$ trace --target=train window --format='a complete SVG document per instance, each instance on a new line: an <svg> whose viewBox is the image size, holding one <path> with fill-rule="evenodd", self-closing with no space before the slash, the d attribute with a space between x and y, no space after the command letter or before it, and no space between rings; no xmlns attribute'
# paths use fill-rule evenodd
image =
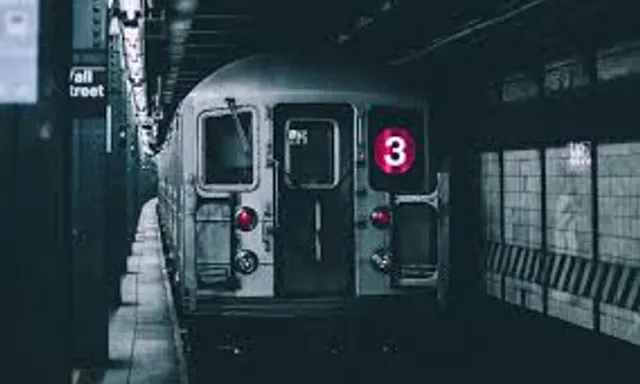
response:
<svg viewBox="0 0 640 384"><path fill-rule="evenodd" d="M252 112L237 112L238 121L232 114L204 117L203 125L204 170L203 174L205 184L231 184L235 185L242 184L251 185L254 180L254 174L253 159L254 155L253 142L253 129Z"/></svg>
<svg viewBox="0 0 640 384"><path fill-rule="evenodd" d="M291 119L286 123L285 166L287 174L287 183L294 187L307 188L332 188L337 182L339 159L339 141L338 127L336 121L325 119Z"/></svg>
<svg viewBox="0 0 640 384"><path fill-rule="evenodd" d="M369 108L367 119L369 158L369 182L373 189L395 193L402 193L423 192L425 188L427 149L425 137L425 120L423 111L419 109L376 107Z"/></svg>

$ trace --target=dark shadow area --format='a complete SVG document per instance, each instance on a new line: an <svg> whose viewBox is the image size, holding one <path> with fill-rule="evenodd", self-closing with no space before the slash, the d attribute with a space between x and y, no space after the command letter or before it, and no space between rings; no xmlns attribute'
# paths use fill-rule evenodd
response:
<svg viewBox="0 0 640 384"><path fill-rule="evenodd" d="M130 301L123 301L120 305L120 307L131 307L138 306L139 304L138 302Z"/></svg>
<svg viewBox="0 0 640 384"><path fill-rule="evenodd" d="M475 365L486 373L499 372L505 379L515 377L511 375L525 372L533 380L547 380L563 377L571 377L573 381L592 380L596 377L605 378L609 382L621 382L637 371L637 359L640 354L640 348L605 335L599 334L564 321L504 304L494 300L489 299L481 305L485 312L476 319L473 334L477 348Z"/></svg>
<svg viewBox="0 0 640 384"><path fill-rule="evenodd" d="M444 314L437 320L412 323L405 318L390 318L357 323L336 321L261 321L238 335L224 333L220 326L204 329L188 354L191 383L204 383L228 379L244 383L259 383L270 379L282 383L306 382L367 383L381 383L422 380L420 381L466 382L470 379L495 383L512 383L523 379L542 382L581 381L591 382L597 378L613 383L622 382L637 369L638 348L602 335L598 335L565 322L505 305L496 301L479 299L465 317ZM394 325L403 324L400 328L391 335Z"/></svg>
<svg viewBox="0 0 640 384"><path fill-rule="evenodd" d="M88 384L99 383L104 378L106 371L105 369L90 369L86 371L83 372L85 373L81 376L81 380L77 383L80 384Z"/></svg>
<svg viewBox="0 0 640 384"><path fill-rule="evenodd" d="M258 383L270 379L282 383L296 382L377 383L414 379L444 380L447 376L447 368L451 346L447 336L450 332L439 319L430 319L419 323L403 317L388 316L388 318L359 321L283 319L260 321L242 330L242 335L225 334L212 328L202 330L189 355L192 383L207 383L217 379L231 378L242 383ZM234 351L232 345L238 346L238 350Z"/></svg>
<svg viewBox="0 0 640 384"><path fill-rule="evenodd" d="M115 359L111 359L110 358L107 366L107 369L111 370L115 370L124 369L128 368L132 363L129 359Z"/></svg>

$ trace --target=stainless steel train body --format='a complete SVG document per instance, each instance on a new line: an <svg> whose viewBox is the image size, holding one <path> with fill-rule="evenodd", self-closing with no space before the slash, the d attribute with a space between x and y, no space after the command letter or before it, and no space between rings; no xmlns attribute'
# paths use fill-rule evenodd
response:
<svg viewBox="0 0 640 384"><path fill-rule="evenodd" d="M187 95L177 109L166 142L157 157L159 173L159 214L170 262L175 268L173 278L183 315L246 316L274 316L325 315L432 306L445 286L446 246L438 217L438 179L429 143L428 106L424 100L388 86L384 79L366 75L359 68L343 67L262 54L229 64L203 80Z"/></svg>

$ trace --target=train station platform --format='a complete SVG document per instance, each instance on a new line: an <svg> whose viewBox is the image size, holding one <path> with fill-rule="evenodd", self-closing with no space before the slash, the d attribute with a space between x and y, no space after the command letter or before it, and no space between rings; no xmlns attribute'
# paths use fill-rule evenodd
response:
<svg viewBox="0 0 640 384"><path fill-rule="evenodd" d="M182 384L186 383L186 365L182 352L176 326L176 318L164 269L161 242L155 207L157 200L153 199L143 207L140 217L135 242L132 247L132 254L128 259L128 270L122 281L122 305L113 313L109 323L109 351L110 363L101 378L95 381L88 379L87 383L118 384L167 384L171 383ZM80 378L79 383L86 381Z"/></svg>

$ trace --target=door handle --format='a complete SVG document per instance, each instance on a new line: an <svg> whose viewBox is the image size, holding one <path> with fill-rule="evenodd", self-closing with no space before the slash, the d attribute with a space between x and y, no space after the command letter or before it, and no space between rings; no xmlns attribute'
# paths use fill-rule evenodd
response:
<svg viewBox="0 0 640 384"><path fill-rule="evenodd" d="M322 225L322 207L320 199L315 200L315 231L314 235L315 239L315 258L317 262L322 262L322 245L320 235L321 237Z"/></svg>
<svg viewBox="0 0 640 384"><path fill-rule="evenodd" d="M271 250L271 245L274 238L276 234L277 227L276 227L275 223L265 222L263 222L262 229L262 240L265 247L265 251L270 252Z"/></svg>

